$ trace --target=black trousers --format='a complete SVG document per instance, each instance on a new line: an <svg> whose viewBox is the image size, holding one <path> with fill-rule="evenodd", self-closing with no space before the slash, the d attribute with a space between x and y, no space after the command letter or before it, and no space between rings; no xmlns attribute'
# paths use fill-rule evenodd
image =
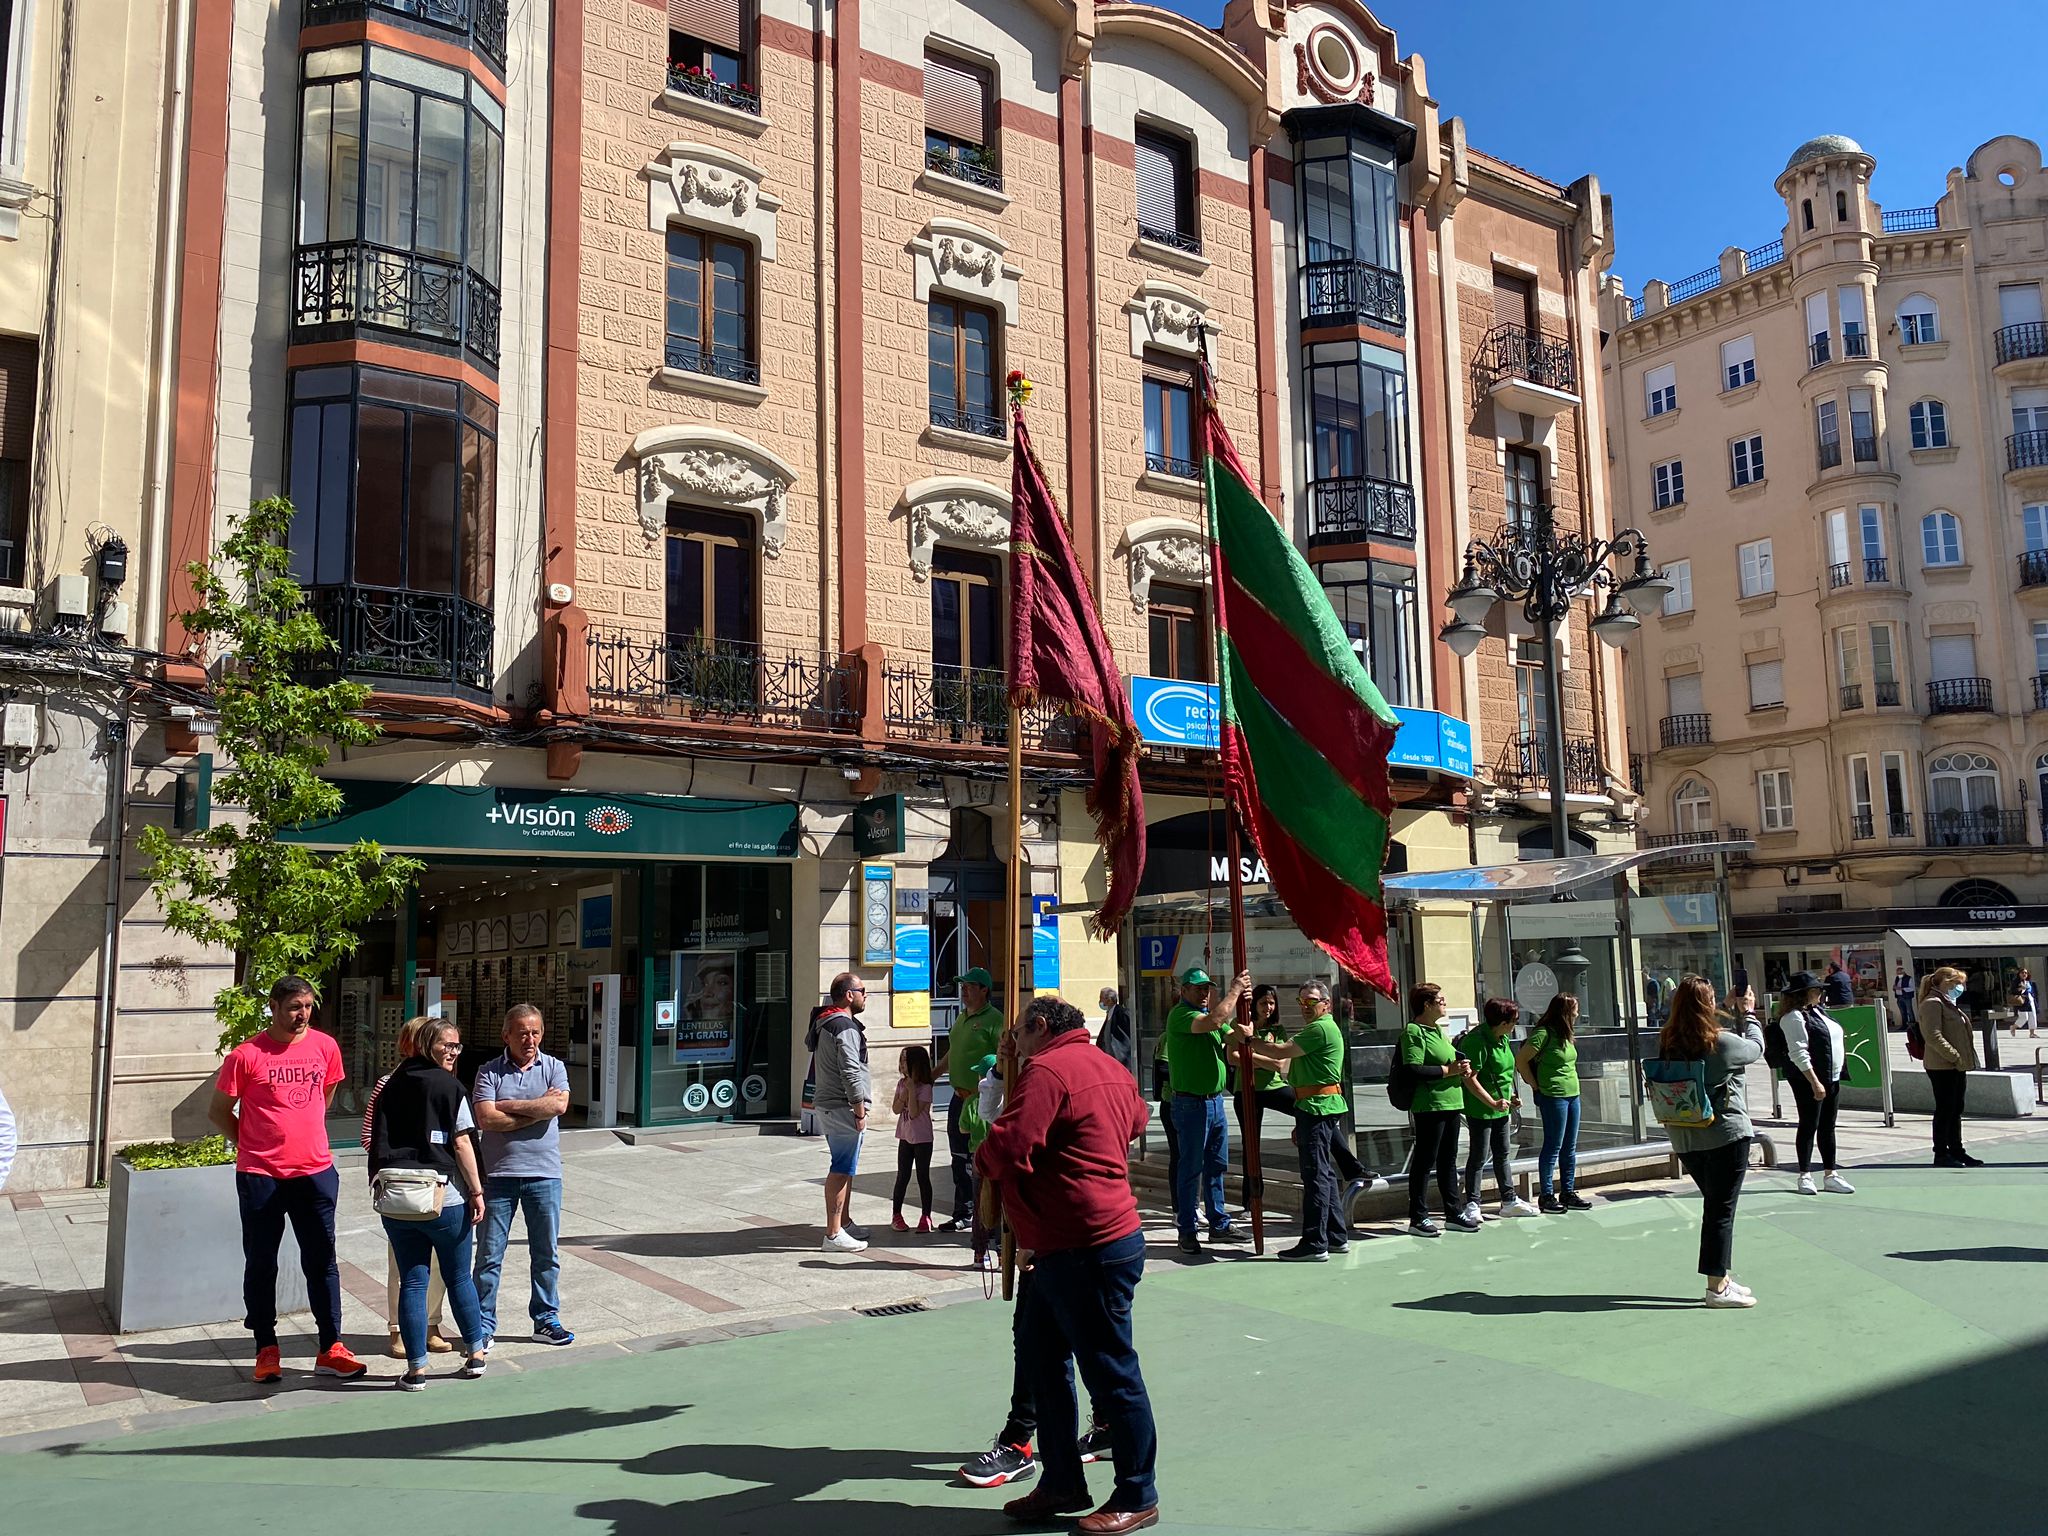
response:
<svg viewBox="0 0 2048 1536"><path fill-rule="evenodd" d="M971 1161L968 1135L961 1118L964 1105L964 1097L956 1091L947 1112L947 1130L953 1191L952 1217L961 1224L971 1220L975 1207L977 1184Z"/></svg>
<svg viewBox="0 0 2048 1536"><path fill-rule="evenodd" d="M920 1142L899 1141L897 1171L893 1196L893 1208L896 1213L901 1213L911 1177L915 1172L924 1214L929 1217L932 1208L933 1192L930 1172L934 1153L933 1145L930 1141Z"/></svg>
<svg viewBox="0 0 2048 1536"><path fill-rule="evenodd" d="M1169 1192L1178 1188L1178 1136L1170 1111L1170 1090L1158 1098L1158 1112L1155 1123L1163 1130L1167 1152L1167 1184Z"/></svg>
<svg viewBox="0 0 2048 1536"><path fill-rule="evenodd" d="M1836 1125L1840 1099L1840 1083L1830 1085L1825 1098L1816 1099L1805 1075L1794 1070L1787 1073L1797 1112L1796 1144L1799 1173L1808 1174L1817 1141L1823 1169L1833 1171L1836 1167Z"/></svg>
<svg viewBox="0 0 2048 1536"><path fill-rule="evenodd" d="M280 1179L242 1170L236 1173L245 1261L245 1322L259 1349L276 1345L276 1284L280 1247L287 1222L295 1235L321 1351L339 1341L341 1329L341 1289L336 1249L335 1221L339 1187L339 1172L332 1166L314 1174Z"/></svg>
<svg viewBox="0 0 2048 1536"><path fill-rule="evenodd" d="M1027 1264L1018 1273L1016 1301L1013 1310L1013 1388L1008 1417L999 1438L1003 1444L1020 1447L1028 1446L1036 1434L1038 1419L1033 1377L1037 1369L1036 1347L1030 1332L1031 1309L1026 1304L1033 1269ZM1090 1428L1100 1427L1105 1420L1091 1396L1090 1409Z"/></svg>
<svg viewBox="0 0 2048 1536"><path fill-rule="evenodd" d="M1751 1138L1745 1138L1704 1151L1681 1154L1680 1162L1703 1195L1703 1215L1698 1272L1709 1278L1728 1275L1732 1262L1732 1236L1736 1206L1747 1170Z"/></svg>
<svg viewBox="0 0 2048 1536"><path fill-rule="evenodd" d="M1961 1127L1967 1076L1964 1071L1937 1069L1926 1072L1934 1098L1932 1131L1933 1149L1936 1156L1953 1155L1963 1152Z"/></svg>
<svg viewBox="0 0 2048 1536"><path fill-rule="evenodd" d="M1482 1117L1467 1114L1466 1119L1471 1138L1464 1169L1464 1193L1467 1203L1476 1203L1480 1197L1480 1175L1489 1146L1500 1198L1503 1204L1512 1197L1510 1133L1510 1117L1505 1114L1494 1117Z"/></svg>
<svg viewBox="0 0 2048 1536"><path fill-rule="evenodd" d="M1347 1227L1340 1192L1335 1149L1343 1144L1337 1115L1301 1115L1297 1117L1297 1147L1304 1190L1301 1229L1303 1247L1321 1251L1347 1240Z"/></svg>
<svg viewBox="0 0 2048 1536"><path fill-rule="evenodd" d="M1427 1187L1433 1170L1447 1216L1461 1209L1458 1186L1457 1152L1462 1112L1458 1110L1415 1111L1413 1117L1415 1142L1409 1165L1409 1197L1411 1222L1427 1218Z"/></svg>

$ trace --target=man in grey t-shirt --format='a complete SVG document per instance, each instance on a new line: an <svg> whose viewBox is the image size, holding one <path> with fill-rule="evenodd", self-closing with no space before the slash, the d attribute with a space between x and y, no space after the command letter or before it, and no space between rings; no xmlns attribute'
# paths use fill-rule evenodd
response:
<svg viewBox="0 0 2048 1536"><path fill-rule="evenodd" d="M474 1273L486 1341L495 1337L497 1293L514 1210L524 1213L530 1258L531 1288L529 1307L536 1342L567 1346L575 1336L559 1322L558 1247L562 1172L558 1120L570 1105L565 1064L539 1050L544 1031L541 1010L530 1004L518 1004L507 1012L503 1033L505 1052L478 1070L473 1095L474 1116L482 1137L486 1213L478 1236Z"/></svg>

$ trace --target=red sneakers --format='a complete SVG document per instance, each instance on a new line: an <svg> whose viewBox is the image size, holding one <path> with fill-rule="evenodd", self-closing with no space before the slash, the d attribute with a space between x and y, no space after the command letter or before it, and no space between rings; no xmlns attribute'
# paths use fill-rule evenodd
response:
<svg viewBox="0 0 2048 1536"><path fill-rule="evenodd" d="M891 1226L894 1231L901 1232L907 1232L911 1229L900 1211L892 1215Z"/></svg>
<svg viewBox="0 0 2048 1536"><path fill-rule="evenodd" d="M252 1376L253 1383L261 1384L277 1383L282 1380L281 1349L275 1346L259 1348Z"/></svg>
<svg viewBox="0 0 2048 1536"><path fill-rule="evenodd" d="M933 1229L933 1223L928 1213L920 1217L916 1230L921 1233L930 1233Z"/></svg>
<svg viewBox="0 0 2048 1536"><path fill-rule="evenodd" d="M367 1371L367 1366L354 1355L345 1344L338 1341L316 1356L315 1375L351 1379L362 1377Z"/></svg>

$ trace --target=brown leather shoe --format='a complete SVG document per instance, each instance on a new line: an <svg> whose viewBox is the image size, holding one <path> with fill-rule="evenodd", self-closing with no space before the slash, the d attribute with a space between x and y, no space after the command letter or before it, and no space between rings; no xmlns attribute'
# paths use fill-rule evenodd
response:
<svg viewBox="0 0 2048 1536"><path fill-rule="evenodd" d="M1063 1516L1088 1510L1093 1498L1084 1490L1072 1495L1061 1496L1041 1486L1022 1496L1005 1503L1003 1513L1013 1520L1030 1523L1053 1523Z"/></svg>
<svg viewBox="0 0 2048 1536"><path fill-rule="evenodd" d="M1120 1536L1155 1525L1160 1520L1157 1505L1143 1510L1119 1510L1105 1507L1083 1517L1077 1524L1075 1530L1083 1536Z"/></svg>
<svg viewBox="0 0 2048 1536"><path fill-rule="evenodd" d="M428 1340L428 1348L430 1353L449 1353L454 1351L455 1345L445 1338L438 1327L429 1329Z"/></svg>

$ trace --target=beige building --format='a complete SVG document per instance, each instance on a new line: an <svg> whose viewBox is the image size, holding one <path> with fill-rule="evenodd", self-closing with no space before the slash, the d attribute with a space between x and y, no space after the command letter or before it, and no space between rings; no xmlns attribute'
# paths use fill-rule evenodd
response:
<svg viewBox="0 0 2048 1536"><path fill-rule="evenodd" d="M1752 836L1757 846L1733 893L1738 953L1758 982L1836 958L1881 991L1897 960L1965 959L1984 1003L2002 1005L2014 963L2041 965L2040 945L2006 944L2004 979L1967 936L1933 932L2035 919L2048 910L2041 813L2048 776L2048 357L2042 305L2048 274L2048 180L2037 144L2008 135L1977 147L1931 206L1882 211L1871 195L1875 161L1847 137L1823 136L1798 147L1775 182L1787 210L1781 239L1724 250L1715 266L1677 282L1651 281L1634 301L1612 282L1602 300L1616 519L1643 527L1679 586L1632 646L1629 730L1652 839Z"/></svg>

